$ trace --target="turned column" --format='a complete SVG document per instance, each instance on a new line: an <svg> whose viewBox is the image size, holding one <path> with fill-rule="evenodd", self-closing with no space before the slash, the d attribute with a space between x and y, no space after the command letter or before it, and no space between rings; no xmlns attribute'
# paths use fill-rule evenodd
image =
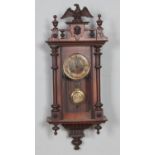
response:
<svg viewBox="0 0 155 155"><path fill-rule="evenodd" d="M95 110L98 111L102 111L102 107L101 109L102 106L100 92L100 68L102 67L100 63L100 58L102 54L100 51L101 46L97 46L99 45L95 46L95 52L94 53L95 57L95 61L96 75L96 81L97 95L97 101L95 105Z"/></svg>
<svg viewBox="0 0 155 155"><path fill-rule="evenodd" d="M51 107L52 107L52 115L54 119L57 119L58 117L58 112L60 112L60 107L58 103L57 102L57 71L58 67L57 63L58 49L60 47L56 46L51 46L51 48L52 50L50 55L52 56L52 65L51 69L53 70L53 103Z"/></svg>
<svg viewBox="0 0 155 155"><path fill-rule="evenodd" d="M97 100L95 106L95 118L104 120L105 123L107 120L106 116L104 116L103 110L102 108L103 104L101 102L101 97L100 93L101 95L100 88L100 69L102 68L101 63L101 59L100 61L101 57L102 53L101 54L100 48L103 46L99 45L95 45L97 46L93 46L95 47L95 51L94 53L95 57L95 61L96 75L96 80L97 96ZM99 122L95 127L96 131L97 129L97 134L99 134L101 129L103 128L101 126Z"/></svg>

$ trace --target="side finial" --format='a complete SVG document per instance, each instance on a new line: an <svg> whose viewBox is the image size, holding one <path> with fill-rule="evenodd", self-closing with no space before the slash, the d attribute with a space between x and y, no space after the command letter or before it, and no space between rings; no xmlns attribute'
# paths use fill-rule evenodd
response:
<svg viewBox="0 0 155 155"><path fill-rule="evenodd" d="M58 38L58 30L57 26L58 26L57 16L55 15L53 16L54 20L53 19L52 23L54 27L52 30L52 38Z"/></svg>
<svg viewBox="0 0 155 155"><path fill-rule="evenodd" d="M52 23L53 23L54 28L57 28L58 24L57 17L55 14L53 17L54 19Z"/></svg>
<svg viewBox="0 0 155 155"><path fill-rule="evenodd" d="M101 14L98 14L98 20L96 21L99 28L100 26L101 28L103 21L101 19Z"/></svg>

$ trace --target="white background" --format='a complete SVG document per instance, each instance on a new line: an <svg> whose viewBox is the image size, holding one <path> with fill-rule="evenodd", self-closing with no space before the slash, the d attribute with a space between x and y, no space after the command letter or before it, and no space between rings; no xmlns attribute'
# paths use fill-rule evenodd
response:
<svg viewBox="0 0 155 155"><path fill-rule="evenodd" d="M7 0L0 2L0 44L1 42L0 51L0 68L1 72L0 79L0 102L1 106L0 111L0 147L1 145L0 154L4 155L8 155L12 154L21 155L35 154L35 117L34 119L35 108L35 51L34 47L35 43L35 38L34 34L35 30L35 19L34 15L35 11L35 4L33 0L22 1L18 0L10 1ZM155 61L154 62L155 54L154 39L155 33L154 26L155 28L154 15L155 14L154 7L154 1L149 0L145 1L137 0L123 0L121 4L121 80L121 154L123 155L135 155L139 154L144 155L148 154L151 155L155 154L154 144L155 142L155 125L154 120L155 116L154 109L155 100L154 96L155 88L155 75L154 71Z"/></svg>
<svg viewBox="0 0 155 155"><path fill-rule="evenodd" d="M68 132L61 128L58 132L58 136L54 136L52 129L46 121L47 116L50 116L50 106L52 103L52 80L51 59L50 52L51 50L45 42L49 38L51 34L50 30L52 26L51 22L54 14L58 15L58 21L60 21L58 27L63 29L65 25L63 20L59 19L69 7L76 8L72 5L76 2L73 0L68 1L56 0L58 1L50 0L46 0L46 2L41 0L36 0L36 13L35 17L36 21L35 32L36 30L35 49L35 71L36 79L35 77L36 88L35 86L36 102L35 128L36 142L36 155L44 155L42 154L50 155L53 153L57 155L63 155L65 150L66 155L74 155L78 154L83 155L87 154L92 155L96 154L99 155L105 154L112 155L115 153L115 155L120 155L120 126L119 122L120 118L120 108L119 79L120 71L119 73L120 65L119 67L120 59L120 50L119 45L120 27L119 0L107 0L109 1L101 0L91 0L87 1L79 0L75 1L81 5L81 9L86 5L93 15L95 20L92 23L96 26L97 15L98 13L102 14L104 22L103 24L105 32L109 39L109 42L105 44L102 50L103 55L101 60L103 67L101 71L101 86L102 100L104 107L105 114L108 118L108 122L104 125L102 125L103 129L102 128L101 133L98 137L95 130L85 130L85 136L82 140L83 142L79 151L75 151L71 143L72 139L68 137Z"/></svg>

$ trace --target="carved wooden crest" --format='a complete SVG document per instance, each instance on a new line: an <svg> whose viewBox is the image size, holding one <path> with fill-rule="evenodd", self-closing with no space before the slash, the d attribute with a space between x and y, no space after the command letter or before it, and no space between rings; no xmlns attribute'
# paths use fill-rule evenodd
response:
<svg viewBox="0 0 155 155"><path fill-rule="evenodd" d="M77 8L74 10L73 10L70 8L67 9L67 10L61 18L62 19L69 17L73 17L74 18L72 22L73 23L83 23L81 16L82 17L87 17L92 18L93 17L87 8L88 7L84 7L81 11L79 4L75 4L73 5Z"/></svg>

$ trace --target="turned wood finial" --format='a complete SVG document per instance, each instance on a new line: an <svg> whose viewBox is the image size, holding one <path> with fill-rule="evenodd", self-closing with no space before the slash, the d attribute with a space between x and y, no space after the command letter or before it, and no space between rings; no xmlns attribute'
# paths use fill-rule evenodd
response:
<svg viewBox="0 0 155 155"><path fill-rule="evenodd" d="M57 28L58 24L57 17L55 14L53 17L54 19L52 23L53 23L54 28Z"/></svg>
<svg viewBox="0 0 155 155"><path fill-rule="evenodd" d="M61 129L57 126L59 125L54 125L54 127L52 128L54 131L54 135L57 135L57 130Z"/></svg>
<svg viewBox="0 0 155 155"><path fill-rule="evenodd" d="M51 31L52 31L52 38L58 38L58 30L57 26L58 26L57 16L55 15L53 16L54 20L53 19L52 23L54 27Z"/></svg>
<svg viewBox="0 0 155 155"><path fill-rule="evenodd" d="M101 14L98 14L98 20L96 21L99 28L100 26L101 28L103 21L101 19Z"/></svg>
<svg viewBox="0 0 155 155"><path fill-rule="evenodd" d="M61 35L60 33L61 39L64 39L65 38L65 34L63 33L65 33L65 29L60 29Z"/></svg>
<svg viewBox="0 0 155 155"><path fill-rule="evenodd" d="M100 131L102 128L100 124L97 124L95 128L97 130L97 134L100 134Z"/></svg>

